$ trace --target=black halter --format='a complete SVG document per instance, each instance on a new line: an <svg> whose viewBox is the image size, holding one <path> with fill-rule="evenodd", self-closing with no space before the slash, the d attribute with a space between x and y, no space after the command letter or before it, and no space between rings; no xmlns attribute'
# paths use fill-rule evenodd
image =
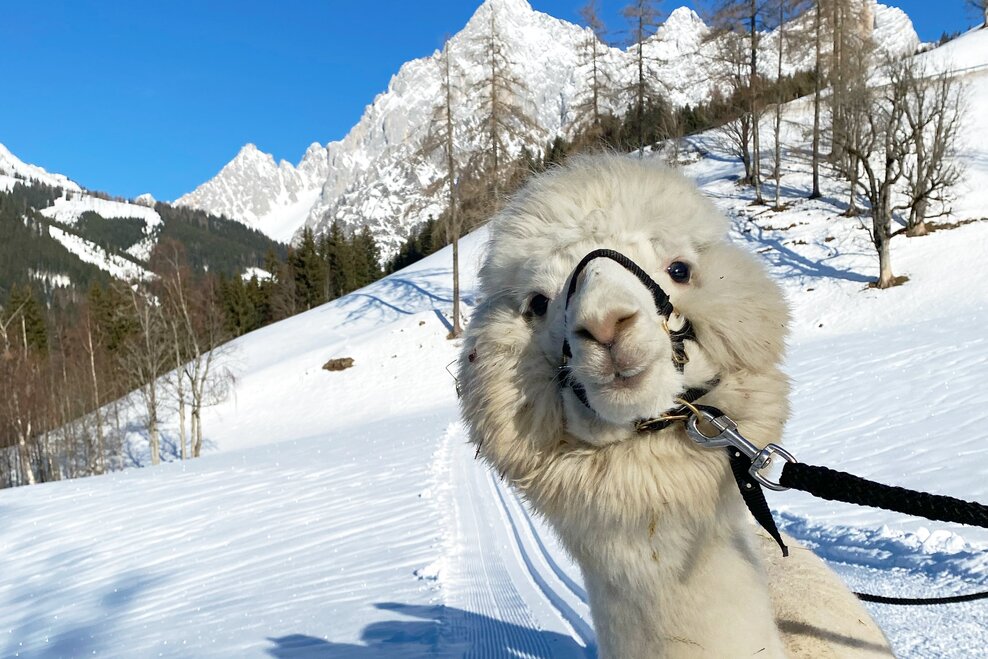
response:
<svg viewBox="0 0 988 659"><path fill-rule="evenodd" d="M584 256L571 274L565 300L564 317L577 286L577 282L580 275L590 262L598 258L608 258L616 262L637 277L652 295L658 314L668 321L674 309L669 297L657 282L648 275L638 264L619 252L609 249L597 249ZM572 353L568 339L564 335L562 350L562 361L560 383L562 387L569 387L580 402L587 408L592 411L584 386L573 377L569 363ZM682 373L688 360L685 348L685 340L696 340L693 325L686 319L681 329L673 331L669 329L669 335L672 342L672 360L677 370ZM638 432L652 432L663 429L677 420L688 410L685 405L656 419L641 419L634 424ZM707 393L717 384L717 379L702 387L692 388L683 392L678 398L688 403L692 403Z"/></svg>
<svg viewBox="0 0 988 659"><path fill-rule="evenodd" d="M749 462L745 466L742 454L731 447L727 447L728 457L734 478L744 502L756 520L778 543L785 557L788 551L773 519L761 488L748 475ZM656 282L639 266L623 254L609 249L598 249L589 253L581 260L572 273L565 300L564 319L572 296L576 290L577 280L583 269L595 258L610 258L636 276L651 292L658 312L667 322L674 309L668 296ZM677 398L681 406L652 419L640 419L633 424L637 433L647 433L659 431L675 423L687 420L696 408L708 411L720 411L703 405L693 405L697 400L708 393L720 382L716 378L704 385L683 391ZM564 332L560 386L569 386L577 398L587 409L596 414L590 404L584 386L573 378L568 362L573 357L570 346ZM672 360L677 370L682 373L688 360L684 344L686 340L696 340L692 324L686 319L682 328L676 331L668 330L672 345Z"/></svg>

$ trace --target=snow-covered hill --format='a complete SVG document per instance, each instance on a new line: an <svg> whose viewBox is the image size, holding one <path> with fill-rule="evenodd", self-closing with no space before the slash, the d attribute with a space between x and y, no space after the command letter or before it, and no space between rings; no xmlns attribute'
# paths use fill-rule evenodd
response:
<svg viewBox="0 0 988 659"><path fill-rule="evenodd" d="M61 192L35 188L28 211L20 217L7 217L7 221L29 223L41 235L47 235L59 243L69 254L57 265L36 263L32 277L45 281L48 288L66 287L80 284L59 268L78 259L120 279L129 280L150 278L149 263L153 249L163 235L188 243L197 242L193 250L204 266L215 265L221 269L238 268L224 260L232 253L239 253L259 263L266 250L277 246L263 234L252 232L231 220L214 217L208 219L209 226L204 228L205 216L196 219L197 227L191 231L180 229L169 232L165 216L177 224L188 221L189 210L183 208L179 214L167 205L159 206L153 196L146 193L133 200L111 199L108 195L84 189L66 176L47 172L40 167L24 163L0 143L0 193L13 194L14 185L31 186L37 184L58 188ZM196 231L212 231L210 241L197 240ZM128 225L134 230L111 226L116 221ZM107 238L118 229L122 229L117 240ZM96 229L88 222L86 218L97 221ZM100 218L110 224L101 223Z"/></svg>
<svg viewBox="0 0 988 659"><path fill-rule="evenodd" d="M248 144L218 175L175 202L241 220L279 240L287 240L304 224L321 233L336 219L349 229L369 226L386 256L392 254L413 226L442 211L443 199L427 196L423 190L438 177L436 164L422 162L421 151L429 130L441 83L438 54L405 63L343 140L322 146L312 144L297 167L260 152ZM534 123L509 143L509 150L516 155L524 144L537 150L571 127L577 108L588 99L589 62L581 59L589 30L533 10L526 0L486 0L461 31L451 38L450 47L460 90L472 90L486 76L485 55L491 12L513 63L513 73L530 91L525 103ZM683 7L674 10L644 47L651 79L659 80L674 105L694 104L707 100L725 65L717 55L718 42L705 39L709 29L694 11ZM872 10L874 34L880 48L897 54L913 52L920 43L909 19L901 10L875 4ZM485 148L479 137L470 143L465 136L483 134L471 122L484 115L475 94L461 94L455 102L462 160ZM629 88L635 69L631 52L608 47L599 64L615 90ZM778 38L772 33L765 38L763 64L769 77ZM811 68L807 56L786 61L785 71ZM609 101L610 110L621 114L629 99L621 95Z"/></svg>
<svg viewBox="0 0 988 659"><path fill-rule="evenodd" d="M17 182L26 183L33 181L56 187L60 187L66 190L77 191L81 190L79 185L62 174L52 174L40 167L23 162L7 149L4 145L0 143L0 191L9 189Z"/></svg>
<svg viewBox="0 0 988 659"><path fill-rule="evenodd" d="M0 492L0 545L7 560L0 574L0 656L348 657L352 658L493 656L594 657L593 630L579 573L546 529L495 475L474 459L459 421L453 379L446 369L460 346L445 339L451 291L449 253L446 249L364 289L236 340L224 361L238 376L230 398L204 412L208 454L199 460ZM857 219L840 217L845 186L825 177L822 200L806 201L809 180L802 126L812 120L808 106L799 101L787 107L787 164L783 179L785 212L750 206L750 192L734 183L742 168L723 151L716 133L693 139L686 170L733 220L733 238L763 259L789 299L794 315L786 369L794 381L792 418L785 433L786 446L801 460L850 471L875 480L988 502L988 276L988 115L971 113L960 157L968 168L954 220L976 220L919 238L892 239L893 269L910 280L886 292L866 288L878 268L866 231ZM988 588L988 530L937 523L785 493L768 494L782 527L825 558L856 590L915 596L968 592ZM942 607L869 606L902 657L980 657L988 645L988 610L982 602ZM924 57L964 69L970 103L988 103L988 31L975 31ZM463 239L461 255L468 316L486 235L483 229ZM353 357L353 368L333 373L320 367L333 357Z"/></svg>

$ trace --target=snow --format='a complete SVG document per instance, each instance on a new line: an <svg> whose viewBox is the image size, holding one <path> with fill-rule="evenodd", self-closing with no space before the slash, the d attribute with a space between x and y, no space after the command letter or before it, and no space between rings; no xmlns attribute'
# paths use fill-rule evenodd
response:
<svg viewBox="0 0 988 659"><path fill-rule="evenodd" d="M37 271L30 268L28 274L30 278L41 282L45 285L52 288L59 287L67 287L71 286L71 279L65 274L46 271Z"/></svg>
<svg viewBox="0 0 988 659"><path fill-rule="evenodd" d="M50 174L43 168L25 163L11 153L4 144L0 144L0 189L10 189L13 185L10 179L30 180L34 180L44 184L73 191L81 191L80 185L60 174Z"/></svg>
<svg viewBox="0 0 988 659"><path fill-rule="evenodd" d="M41 214L65 225L74 225L84 212L94 212L106 219L121 218L135 218L142 219L145 223L145 233L150 234L163 221L155 210L144 205L103 199L87 194L67 194L55 200L54 204L41 210Z"/></svg>
<svg viewBox="0 0 988 659"><path fill-rule="evenodd" d="M255 277L260 281L268 280L272 278L272 274L262 268L254 266L250 266L241 274L241 278L245 281L249 281Z"/></svg>
<svg viewBox="0 0 988 659"><path fill-rule="evenodd" d="M115 278L126 280L137 279L150 279L153 275L149 271L134 262L115 254L110 253L101 247L76 235L54 226L48 228L50 236L59 242L70 252L75 255L81 260L96 266L105 271Z"/></svg>
<svg viewBox="0 0 988 659"><path fill-rule="evenodd" d="M450 253L447 249L353 294L239 338L222 360L237 376L231 396L203 413L208 455L198 460L0 492L0 551L11 558L0 573L0 656L239 656L450 657L473 653L484 656L593 657L595 640L579 573L543 524L471 453L458 413L453 379L446 368L457 356L458 342L446 340L450 300ZM787 210L776 213L749 205L750 191L733 184L741 166L720 152L715 134L690 140L685 169L733 220L733 238L761 256L791 302L794 317L786 370L793 379L793 410L784 443L799 458L873 479L988 503L988 277L988 221L977 221L919 238L893 238L893 269L910 281L886 292L867 289L878 263L859 220L839 217L844 187L825 176L823 200L805 201L810 176L805 160L789 158L783 181ZM856 590L914 596L971 592L988 588L988 531L833 503L787 492L767 495L782 528L825 558ZM988 612L982 602L942 607L869 606L901 657L979 657L988 645ZM967 177L955 220L988 217L988 145L983 116L973 116L964 141ZM486 234L482 228L462 240L463 288L469 317ZM805 102L788 107L786 146L792 156L805 148L801 128L810 119ZM959 38L954 49L988 54L988 30ZM988 74L966 75L974 98L988 95ZM353 368L329 373L321 365L334 357L353 357Z"/></svg>
<svg viewBox="0 0 988 659"><path fill-rule="evenodd" d="M86 193L65 193L50 206L40 210L41 214L67 226L74 226L84 212L94 212L106 219L123 218L137 218L144 221L144 238L127 249L127 254L139 261L146 262L150 256L157 239L157 234L162 221L155 209L143 205L103 199ZM49 230L50 235L57 240L69 251L85 262L95 265L115 277L125 279L139 278L145 279L151 276L147 270L130 260L108 252L102 247L53 225Z"/></svg>
<svg viewBox="0 0 988 659"><path fill-rule="evenodd" d="M150 193L144 193L139 195L134 199L134 203L146 206L153 209L157 201L154 196Z"/></svg>

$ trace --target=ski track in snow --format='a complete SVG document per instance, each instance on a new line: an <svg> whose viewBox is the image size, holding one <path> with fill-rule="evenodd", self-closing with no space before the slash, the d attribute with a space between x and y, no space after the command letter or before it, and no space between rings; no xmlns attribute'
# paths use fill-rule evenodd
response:
<svg viewBox="0 0 988 659"><path fill-rule="evenodd" d="M480 614L481 625L455 616L445 624L444 639L450 648L467 657L490 658L510 656L582 658L595 655L592 648L593 634L584 617L574 611L561 591L566 587L550 569L536 567L537 559L545 566L545 558L532 556L533 542L530 537L525 541L515 512L510 509L508 501L514 495L505 492L485 466L473 458L473 449L466 444L463 428L456 424L444 440L451 444L445 454L452 464L448 470L456 496L452 519L454 539L442 581L447 606Z"/></svg>

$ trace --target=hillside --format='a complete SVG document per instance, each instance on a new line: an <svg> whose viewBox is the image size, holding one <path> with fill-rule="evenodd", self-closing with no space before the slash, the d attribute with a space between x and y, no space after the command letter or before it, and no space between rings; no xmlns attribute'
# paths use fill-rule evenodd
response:
<svg viewBox="0 0 988 659"><path fill-rule="evenodd" d="M444 251L338 300L239 338L226 358L237 378L229 398L205 412L209 454L201 460L0 492L0 544L13 559L0 575L1 655L446 657L461 656L467 647L490 656L594 657L593 630L578 572L547 530L467 448L448 365L460 347L445 338L450 296L449 251ZM787 209L778 213L750 206L749 192L735 184L741 170L713 133L692 138L685 169L732 219L732 238L762 257L789 299L794 314L787 369L794 382L793 413L784 441L799 458L886 482L987 502L988 326L988 181L988 117L972 112L959 157L968 167L956 208L955 225L919 238L893 238L894 265L910 281L886 292L867 288L878 266L861 221L841 216L844 185L826 177L823 199L807 202L808 170L805 161L793 157L783 179ZM770 503L786 530L823 556L855 588L886 594L926 595L968 592L988 587L988 530L928 522L885 512L830 503L790 493L770 494ZM988 612L982 603L935 608L870 607L902 657L978 657L988 645ZM988 105L988 31L971 32L925 58L962 65L972 107ZM469 311L485 234L482 229L463 240L464 288ZM790 154L802 153L809 105L798 101L787 108ZM333 357L353 357L354 368L330 373L320 367Z"/></svg>
<svg viewBox="0 0 988 659"><path fill-rule="evenodd" d="M23 162L0 144L0 299L5 299L12 285L34 283L50 298L58 289L83 291L92 283L120 279L147 279L155 246L163 239L176 240L184 246L194 267L228 275L237 275L262 264L269 249L283 258L285 246L238 222L197 210L175 207L145 199L141 202L110 198L105 194L84 190L64 175L51 174L40 168Z"/></svg>
<svg viewBox="0 0 988 659"><path fill-rule="evenodd" d="M440 82L440 53L406 62L342 140L324 145L311 144L298 165L276 160L249 143L213 178L174 202L241 220L278 240L287 241L305 225L322 234L335 220L351 231L368 225L386 257L393 254L412 228L445 209L443 197L427 190L442 169L439 157L424 160L421 149L428 138ZM508 154L516 157L524 146L538 152L556 136L572 134L581 108L591 94L588 84L592 64L585 57L588 29L533 10L526 0L485 0L461 31L449 40L456 97L455 121L460 162L466 163L487 148L484 129L475 123L485 114L483 101L475 91L486 78L491 15L510 63L508 74L518 80L518 100L531 122L506 138ZM708 101L714 88L724 91L727 65L718 53L719 41L707 39L710 30L693 10L682 7L673 9L661 27L643 45L648 77L657 81L673 107ZM618 116L625 114L635 73L633 50L601 45L600 72L611 83L602 108ZM920 43L909 19L901 10L869 1L877 46L895 55L913 52ZM779 36L771 32L763 36L762 72L773 79ZM812 69L808 52L785 58L784 73Z"/></svg>

